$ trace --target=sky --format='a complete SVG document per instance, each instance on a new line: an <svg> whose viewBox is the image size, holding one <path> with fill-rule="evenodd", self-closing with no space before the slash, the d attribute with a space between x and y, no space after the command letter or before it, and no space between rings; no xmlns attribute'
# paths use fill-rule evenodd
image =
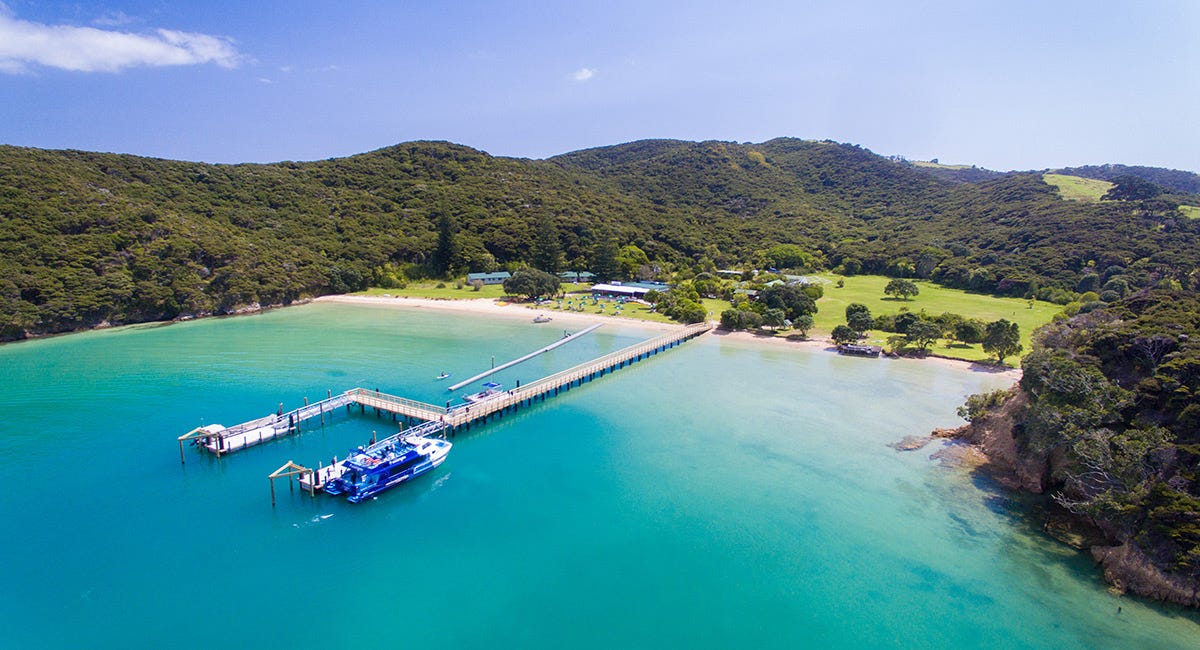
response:
<svg viewBox="0 0 1200 650"><path fill-rule="evenodd" d="M1200 2L1156 0L1134 2L1006 1L680 2L631 1L509 2L204 1L116 0L109 2L0 1L0 143L56 149L79 149L218 163L312 160L348 156L411 140L447 140L503 156L535 158L647 138L760 142L777 137L828 139L860 145L881 154L1007 170L1110 163L1141 164L1200 172Z"/></svg>

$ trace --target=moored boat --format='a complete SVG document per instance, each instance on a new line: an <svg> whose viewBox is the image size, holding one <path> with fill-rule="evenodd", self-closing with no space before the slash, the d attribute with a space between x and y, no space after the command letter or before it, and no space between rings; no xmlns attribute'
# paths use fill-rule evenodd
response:
<svg viewBox="0 0 1200 650"><path fill-rule="evenodd" d="M470 404L474 404L503 395L502 385L498 383L489 381L483 384L484 390L464 396L463 399Z"/></svg>
<svg viewBox="0 0 1200 650"><path fill-rule="evenodd" d="M323 490L332 495L345 494L350 502L359 503L395 486L428 472L441 464L449 453L452 443L441 439L402 435L391 444L374 446L368 449L357 448L342 463L343 471L339 477L327 483Z"/></svg>

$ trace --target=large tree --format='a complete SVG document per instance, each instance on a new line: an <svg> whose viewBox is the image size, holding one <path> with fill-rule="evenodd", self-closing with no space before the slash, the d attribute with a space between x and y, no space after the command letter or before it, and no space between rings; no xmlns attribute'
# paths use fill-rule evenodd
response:
<svg viewBox="0 0 1200 650"><path fill-rule="evenodd" d="M839 345L856 342L859 338L859 333L854 331L853 329L845 325L839 325L834 327L831 333L831 337L836 344Z"/></svg>
<svg viewBox="0 0 1200 650"><path fill-rule="evenodd" d="M902 278L894 278L885 286L884 293L893 296L908 300L910 296L914 296L919 294L919 288L915 283L910 280Z"/></svg>
<svg viewBox="0 0 1200 650"><path fill-rule="evenodd" d="M981 342L986 334L986 324L980 320L971 318L973 319L964 319L955 323L952 329L953 335L955 339L965 344L972 344Z"/></svg>
<svg viewBox="0 0 1200 650"><path fill-rule="evenodd" d="M996 355L998 364L1003 364L1005 358L1018 353L1023 349L1020 339L1020 333L1018 324L1005 319L1001 319L987 324L982 344L983 349L986 353Z"/></svg>
<svg viewBox="0 0 1200 650"><path fill-rule="evenodd" d="M783 284L778 284L766 288L759 295L758 299L767 309L776 308L784 310L788 319L794 321L800 316L807 314L813 314L817 312L817 307L814 301L802 288L795 285Z"/></svg>
<svg viewBox="0 0 1200 650"><path fill-rule="evenodd" d="M869 309L866 305L859 303L852 303L847 306L845 311L847 324L850 328L860 333L873 329L875 325L874 320Z"/></svg>
<svg viewBox="0 0 1200 650"><path fill-rule="evenodd" d="M438 234L437 243L431 262L434 273L441 277L447 276L452 270L458 255L459 248L456 239L456 226L452 217L448 212L443 210L437 221L437 230Z"/></svg>
<svg viewBox="0 0 1200 650"><path fill-rule="evenodd" d="M600 236L593 246L591 257L590 270L594 275L597 282L606 282L615 279L619 276L621 269L617 259L619 249L616 238L610 234L605 233Z"/></svg>
<svg viewBox="0 0 1200 650"><path fill-rule="evenodd" d="M530 299L535 299L556 294L560 290L561 282L557 276L538 269L520 269L502 283L506 294L524 296Z"/></svg>
<svg viewBox="0 0 1200 650"><path fill-rule="evenodd" d="M543 270L549 273L556 274L561 270L564 263L564 258L557 228L552 217L548 215L543 215L536 220L531 253L531 263L535 268Z"/></svg>
<svg viewBox="0 0 1200 650"><path fill-rule="evenodd" d="M920 320L910 325L905 334L906 340L916 346L920 351L926 351L935 341L941 337L942 332L939 326L929 321Z"/></svg>

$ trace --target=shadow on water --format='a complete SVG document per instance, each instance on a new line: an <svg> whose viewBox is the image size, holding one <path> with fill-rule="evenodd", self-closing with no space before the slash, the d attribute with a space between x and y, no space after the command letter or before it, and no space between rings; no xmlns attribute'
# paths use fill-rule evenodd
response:
<svg viewBox="0 0 1200 650"><path fill-rule="evenodd" d="M1103 589L1111 589L1103 577L1103 570L1090 554L1090 547L1111 544L1100 530L1086 520L1071 513L1053 501L1050 495L1011 490L996 480L983 468L976 468L970 471L970 481L980 492L982 505L1009 525L1014 538L1023 535L1032 541L1035 548L1031 550L1042 556L1042 563L1056 560L1072 572ZM1200 611L1190 608L1126 593L1117 597L1128 601L1127 605L1137 603L1168 617L1200 624ZM1038 569L1040 562L1024 563L1048 589L1054 589L1055 579L1051 571ZM952 513L950 519L959 520Z"/></svg>

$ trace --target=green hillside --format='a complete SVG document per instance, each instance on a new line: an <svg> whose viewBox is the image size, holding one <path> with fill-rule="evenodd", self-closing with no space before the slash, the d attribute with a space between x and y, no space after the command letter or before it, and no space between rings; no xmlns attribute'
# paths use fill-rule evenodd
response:
<svg viewBox="0 0 1200 650"><path fill-rule="evenodd" d="M548 233L562 268L591 269L601 244L638 247L649 263L625 269L630 274L666 274L674 270L762 266L764 250L775 244L794 244L809 252L806 271L834 270L914 277L954 287L1014 297L1033 295L1065 302L1088 276L1117 277L1129 288L1154 285L1166 277L1192 287L1200 223L1181 217L1173 206L1130 201L1087 204L1063 201L1037 174L1008 174L977 183L950 182L853 145L782 138L758 144L653 140L587 150L540 161L500 158L460 145L437 142L406 143L347 158L298 163L215 165L108 154L0 147L0 340L78 329L102 323L126 323L232 311L250 304L285 304L303 297L347 291L437 274L439 220L449 217L454 243L448 263L456 274L533 262L539 233Z"/></svg>

